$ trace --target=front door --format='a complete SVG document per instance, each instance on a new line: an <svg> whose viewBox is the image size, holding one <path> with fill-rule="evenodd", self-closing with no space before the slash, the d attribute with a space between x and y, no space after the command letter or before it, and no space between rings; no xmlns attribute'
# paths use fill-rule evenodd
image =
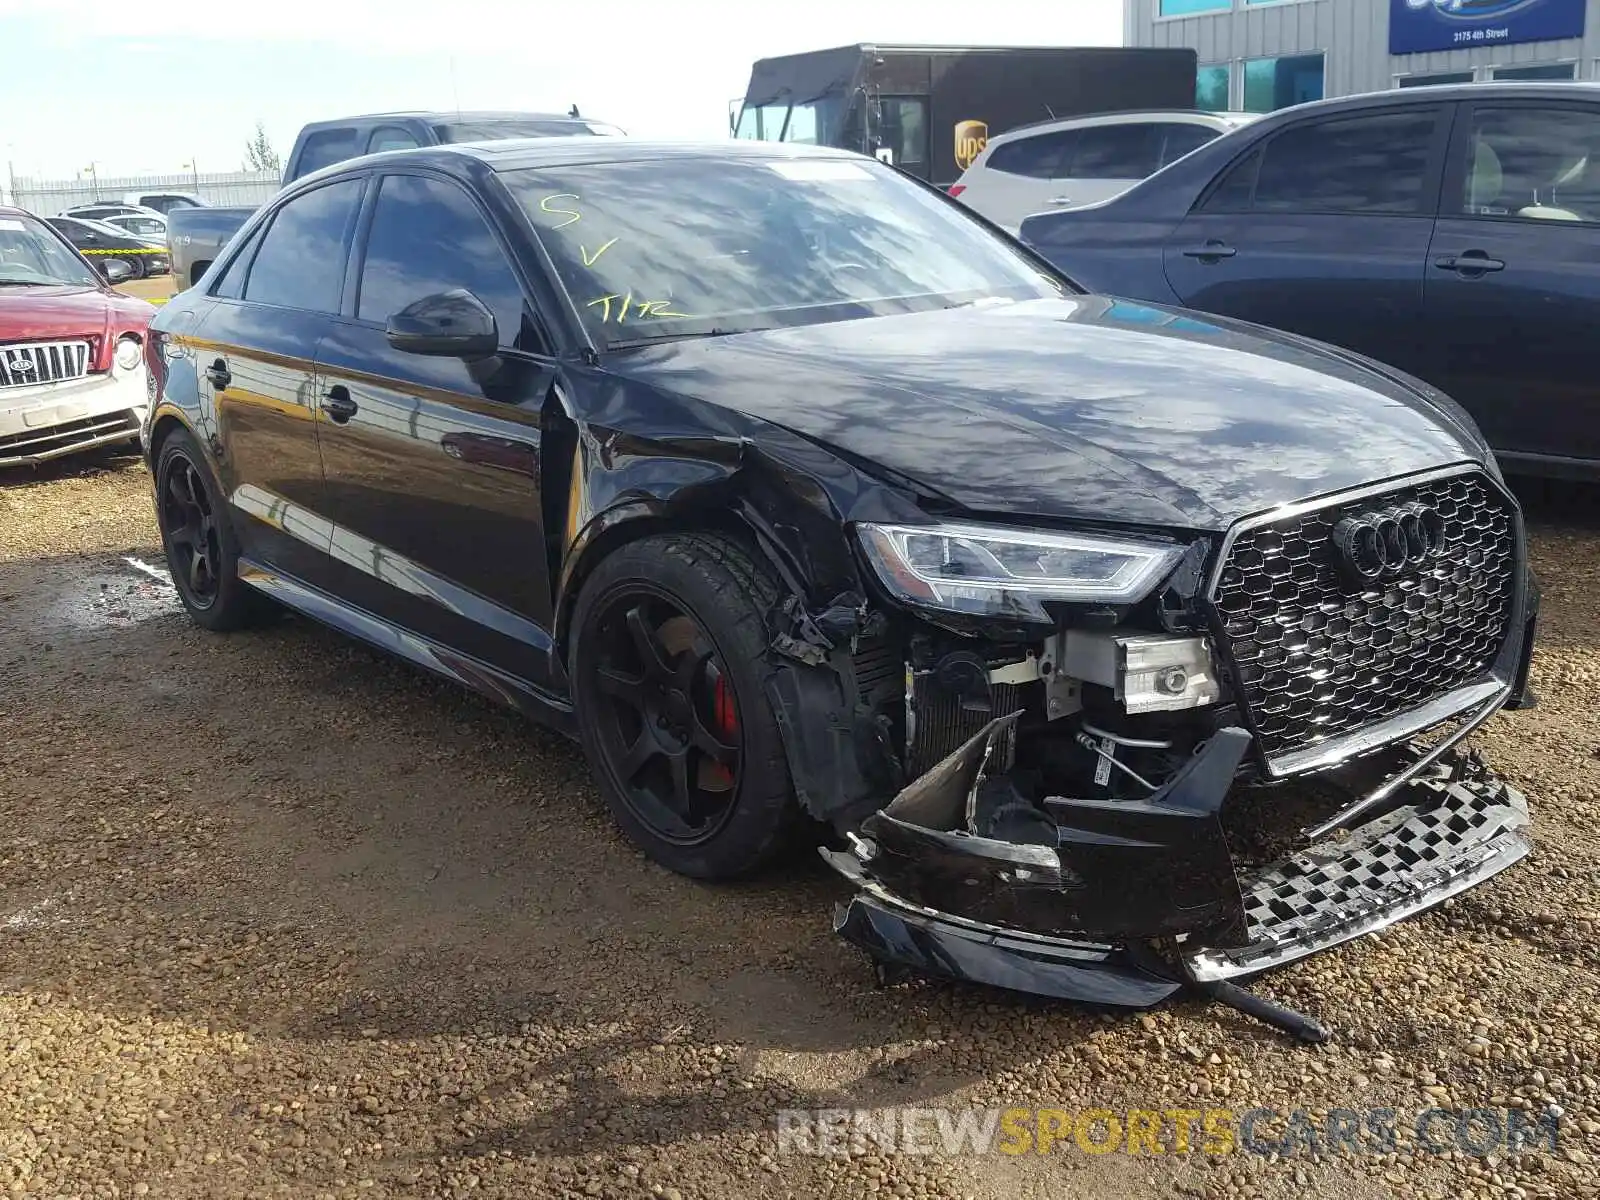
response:
<svg viewBox="0 0 1600 1200"><path fill-rule="evenodd" d="M1168 239L1162 254L1167 279L1184 305L1324 340L1413 371L1419 362L1424 262L1433 225L1451 108L1442 105L1415 106L1287 126L1231 164Z"/></svg>
<svg viewBox="0 0 1600 1200"><path fill-rule="evenodd" d="M366 181L348 178L307 192L288 202L229 263L217 285L214 305L193 345L200 387L211 396L221 481L235 516L234 524L245 556L315 586L326 581L328 528L319 514L323 497L314 419L316 410L315 352L339 311L347 257Z"/></svg>
<svg viewBox="0 0 1600 1200"><path fill-rule="evenodd" d="M1594 338L1600 326L1600 104L1487 101L1474 102L1458 124L1441 212L1432 240L1425 289L1429 342L1440 350L1434 372L1426 376L1468 409L1503 459L1540 459L1552 466L1564 460L1600 460L1600 382Z"/></svg>
<svg viewBox="0 0 1600 1200"><path fill-rule="evenodd" d="M365 233L356 299L322 344L317 415L327 513L334 526L330 548L335 594L394 626L538 686L551 680L551 589L541 510L540 463L542 407L555 379L544 339L502 243L472 198L454 182L423 174L393 174L382 177ZM496 314L502 351L481 364L401 352L388 345L386 319L421 298L458 288L472 292Z"/></svg>

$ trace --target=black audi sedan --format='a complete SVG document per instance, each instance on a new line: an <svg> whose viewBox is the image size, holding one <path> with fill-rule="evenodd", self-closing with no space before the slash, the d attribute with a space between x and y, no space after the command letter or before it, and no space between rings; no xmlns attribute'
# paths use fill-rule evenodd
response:
<svg viewBox="0 0 1600 1200"><path fill-rule="evenodd" d="M170 269L169 254L163 241L132 235L125 230L90 219L62 215L45 219L71 242L73 246L103 268L113 262L120 262L127 266L130 278L141 279L153 274L164 273Z"/></svg>
<svg viewBox="0 0 1600 1200"><path fill-rule="evenodd" d="M1348 354L1222 318L1092 295L943 195L872 159L810 147L571 138L418 149L359 158L297 181L253 217L198 285L164 307L147 348L157 393L143 431L170 572L193 620L222 632L292 608L577 736L616 820L652 859L700 879L746 875L806 841L853 885L834 925L888 968L935 971L1055 996L1146 1006L1189 986L1245 1003L1229 980L1305 956L1428 907L1505 869L1530 848L1525 798L1455 745L1502 707L1523 705L1536 602L1519 512L1473 422L1440 392Z"/></svg>

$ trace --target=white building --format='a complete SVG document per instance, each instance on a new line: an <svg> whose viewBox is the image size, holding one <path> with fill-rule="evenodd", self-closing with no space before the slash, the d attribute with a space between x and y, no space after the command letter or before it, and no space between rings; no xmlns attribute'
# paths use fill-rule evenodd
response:
<svg viewBox="0 0 1600 1200"><path fill-rule="evenodd" d="M1125 45L1193 48L1200 58L1197 101L1202 108L1266 111L1307 100L1407 86L1506 79L1600 79L1600 19L1585 20L1588 6L1600 7L1600 0L1125 0Z"/></svg>

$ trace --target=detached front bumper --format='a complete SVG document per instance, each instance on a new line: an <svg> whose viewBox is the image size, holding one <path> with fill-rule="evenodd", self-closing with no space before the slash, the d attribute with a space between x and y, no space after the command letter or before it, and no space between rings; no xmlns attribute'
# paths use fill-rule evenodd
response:
<svg viewBox="0 0 1600 1200"><path fill-rule="evenodd" d="M57 383L0 391L0 467L37 464L99 446L137 439L148 401L145 368L130 371L118 371Z"/></svg>
<svg viewBox="0 0 1600 1200"><path fill-rule="evenodd" d="M1058 844L1016 846L930 825L953 824L933 788L913 789L943 769L942 794L969 802L982 760L981 734L868 821L849 851L827 851L824 858L859 890L835 915L835 931L883 963L1051 997L1118 1006L1149 1007L1184 987L1210 985L1286 965L1426 910L1492 877L1524 857L1532 847L1524 796L1488 772L1474 755L1442 757L1397 790L1382 811L1263 867L1233 867L1219 815L1241 746L1212 747L1163 791L1138 805L1068 803ZM1424 754L1421 748L1395 752L1387 770L1401 770Z"/></svg>

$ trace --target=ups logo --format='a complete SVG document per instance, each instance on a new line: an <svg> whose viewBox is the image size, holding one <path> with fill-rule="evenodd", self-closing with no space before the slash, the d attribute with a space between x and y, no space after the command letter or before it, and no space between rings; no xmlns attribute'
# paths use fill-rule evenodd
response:
<svg viewBox="0 0 1600 1200"><path fill-rule="evenodd" d="M956 163L959 169L966 170L986 146L988 134L987 124L979 120L965 120L954 125L954 154Z"/></svg>

